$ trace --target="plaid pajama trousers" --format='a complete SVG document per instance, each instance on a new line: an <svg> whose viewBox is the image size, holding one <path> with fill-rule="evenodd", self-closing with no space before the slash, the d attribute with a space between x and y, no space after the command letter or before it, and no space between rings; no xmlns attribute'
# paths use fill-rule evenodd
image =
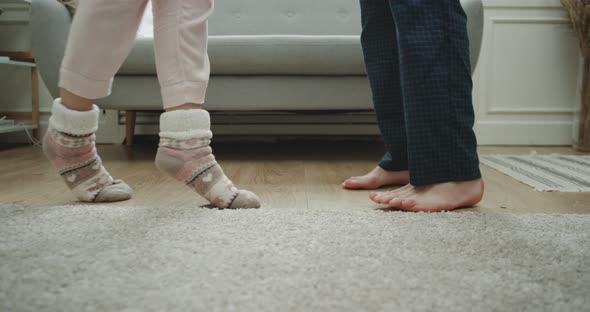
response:
<svg viewBox="0 0 590 312"><path fill-rule="evenodd" d="M468 181L480 178L476 138L473 131L474 117L472 102L472 86L467 29L467 18L459 0L361 0L362 30L361 41L378 124L385 143L385 154L379 164L383 169L391 171L410 170L411 184L416 186L453 181Z"/></svg>

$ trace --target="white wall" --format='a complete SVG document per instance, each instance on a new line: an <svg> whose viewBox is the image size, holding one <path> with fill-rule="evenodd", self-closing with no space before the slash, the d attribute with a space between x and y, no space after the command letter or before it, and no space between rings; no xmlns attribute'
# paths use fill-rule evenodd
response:
<svg viewBox="0 0 590 312"><path fill-rule="evenodd" d="M474 93L477 115L476 133L481 144L528 144L535 145L570 144L572 139L572 124L574 108L578 105L578 76L580 61L575 34L571 29L566 13L558 0L485 0L485 33L483 46Z"/></svg>
<svg viewBox="0 0 590 312"><path fill-rule="evenodd" d="M569 26L567 17L558 0L485 0L485 30L483 48L474 83L474 103L477 117L476 130L480 144L508 144L571 145L573 113L578 104L578 85L579 57L575 35ZM30 106L30 81L28 69L0 65L0 111L27 111ZM11 11L0 17L0 51L7 46L23 48L29 47L28 8L21 0L0 0L3 7L11 7ZM124 126L119 124L117 112L109 112L102 119L103 126L98 136L99 141L120 143L124 133ZM42 121L45 125L52 99L42 85L40 91L40 108L42 113ZM157 126L138 126L138 133L156 133ZM25 136L0 135L0 140L23 140Z"/></svg>

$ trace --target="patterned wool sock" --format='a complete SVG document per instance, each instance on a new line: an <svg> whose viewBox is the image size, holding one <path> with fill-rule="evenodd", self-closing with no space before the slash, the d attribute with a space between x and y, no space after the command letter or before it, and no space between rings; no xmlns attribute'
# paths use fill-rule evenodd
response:
<svg viewBox="0 0 590 312"><path fill-rule="evenodd" d="M160 120L160 143L155 163L159 169L191 187L218 208L257 208L261 205L258 197L252 192L245 190L238 190L224 174L222 169L217 163L209 145L212 137L209 113L201 109L194 109L190 110L178 110L162 114Z"/></svg>
<svg viewBox="0 0 590 312"><path fill-rule="evenodd" d="M43 149L46 156L64 179L67 185L81 202L112 202L130 199L132 195L132 190L127 184L120 180L114 180L102 165L101 159L97 154L95 146L95 137L94 133L98 127L99 110L97 106L93 106L93 110L84 112L72 110L64 106L59 98L54 101L52 109L52 115L49 120L49 126L43 142Z"/></svg>

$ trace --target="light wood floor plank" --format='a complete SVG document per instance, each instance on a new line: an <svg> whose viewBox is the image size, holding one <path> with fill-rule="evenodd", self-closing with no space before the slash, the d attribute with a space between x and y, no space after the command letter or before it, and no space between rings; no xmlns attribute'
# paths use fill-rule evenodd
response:
<svg viewBox="0 0 590 312"><path fill-rule="evenodd" d="M219 143L213 147L217 158L227 174L239 187L249 189L260 195L264 208L312 208L333 207L345 209L357 208L376 209L380 207L368 201L369 191L346 191L341 188L340 183L349 176L363 174L373 168L381 153L380 143L360 142L320 142L288 141L275 143ZM98 150L112 176L126 180L136 191L133 199L119 204L128 207L194 206L196 210L207 202L174 180L160 173L153 163L156 146L147 144L130 147L118 145L100 145ZM17 147L0 147L0 203L9 203L28 206L46 206L78 203L45 158L39 147L21 146ZM486 185L486 192L483 200L477 207L460 210L496 213L567 213L590 214L590 193L545 193L535 192L528 186L497 171L482 165L482 171ZM542 154L560 153L565 154L580 154L568 147L480 147L480 154L527 154L533 151Z"/></svg>

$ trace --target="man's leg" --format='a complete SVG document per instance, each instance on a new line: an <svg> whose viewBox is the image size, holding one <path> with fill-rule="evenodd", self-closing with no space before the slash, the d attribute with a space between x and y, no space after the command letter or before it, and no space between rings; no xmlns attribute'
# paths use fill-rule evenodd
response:
<svg viewBox="0 0 590 312"><path fill-rule="evenodd" d="M411 184L399 190L372 196L375 201L404 209L424 211L450 210L462 206L473 205L479 201L483 192L475 135L473 131L474 115L472 104L472 86L467 31L467 19L459 0L389 0L398 31L398 38L408 150L410 177Z"/></svg>
<svg viewBox="0 0 590 312"><path fill-rule="evenodd" d="M396 27L389 6L388 0L360 0L361 9L362 27L361 41L363 49L365 64L373 96L373 101L377 117L378 124L385 144L385 153L377 168L364 176L350 178L343 183L343 187L351 189L372 189L391 184L408 184L408 168L407 149L403 105L402 100Z"/></svg>

